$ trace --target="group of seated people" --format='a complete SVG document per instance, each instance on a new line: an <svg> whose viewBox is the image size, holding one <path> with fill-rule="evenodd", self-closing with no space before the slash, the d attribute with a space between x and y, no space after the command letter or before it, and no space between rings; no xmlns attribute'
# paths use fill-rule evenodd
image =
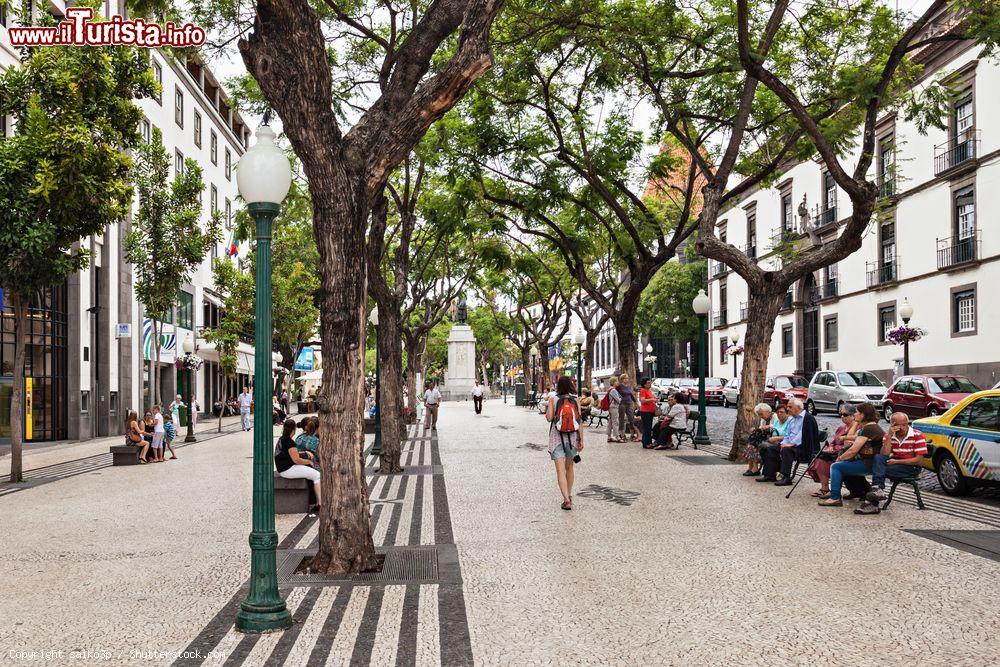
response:
<svg viewBox="0 0 1000 667"><path fill-rule="evenodd" d="M292 419L284 420L283 431L275 447L274 458L276 471L279 476L289 479L305 479L313 483L310 489L310 514L318 511L321 499L318 446L319 419L315 417L306 417L297 423ZM302 430L301 434L295 437L296 430Z"/></svg>
<svg viewBox="0 0 1000 667"><path fill-rule="evenodd" d="M812 494L822 507L841 507L844 500L865 498L864 502L854 513L860 515L877 514L881 511L879 503L886 499L885 486L886 479L909 479L917 477L922 459L928 453L924 435L911 427L906 413L893 413L888 432L881 428L877 410L869 403L841 406L839 413L841 423L830 441L820 443L820 432L815 418L805 410L800 399L790 399L786 405L779 405L776 410L763 403L757 405L754 410L760 421L750 434L743 454L748 466L745 476L757 477L756 482L771 482L778 486L790 486L794 461L811 461L805 473L820 484L820 489ZM843 495L842 488L847 487L848 495Z"/></svg>

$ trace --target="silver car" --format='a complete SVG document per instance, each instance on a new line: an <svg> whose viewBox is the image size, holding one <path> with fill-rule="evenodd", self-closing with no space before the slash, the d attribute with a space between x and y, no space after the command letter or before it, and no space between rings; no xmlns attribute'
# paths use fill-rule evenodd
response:
<svg viewBox="0 0 1000 667"><path fill-rule="evenodd" d="M884 401L888 389L873 373L866 371L831 371L818 371L810 382L806 408L815 415L818 411L837 411L845 404L857 405L863 403L870 403L879 410Z"/></svg>

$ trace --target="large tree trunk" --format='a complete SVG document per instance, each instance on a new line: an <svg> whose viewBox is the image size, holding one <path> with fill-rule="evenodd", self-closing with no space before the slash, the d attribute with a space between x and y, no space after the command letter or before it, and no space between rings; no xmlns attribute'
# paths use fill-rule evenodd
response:
<svg viewBox="0 0 1000 667"><path fill-rule="evenodd" d="M154 346L154 355L153 372L150 373L151 379L150 396L151 402L151 406L158 405L160 398L159 394L160 376L160 357L161 347L160 342L159 323L157 319L153 317L152 322L152 331Z"/></svg>
<svg viewBox="0 0 1000 667"><path fill-rule="evenodd" d="M546 393L551 381L551 373L550 362L547 349L545 350L540 350L541 381L541 385L539 389L539 393Z"/></svg>
<svg viewBox="0 0 1000 667"><path fill-rule="evenodd" d="M584 387L589 388L593 388L593 361L595 357L595 348L598 331L587 329L586 333L584 357Z"/></svg>
<svg viewBox="0 0 1000 667"><path fill-rule="evenodd" d="M416 410L419 400L417 381L416 377L420 370L420 356L418 350L418 343L415 337L408 335L405 338L407 374L408 414L410 419L410 423L415 423L416 419Z"/></svg>
<svg viewBox="0 0 1000 667"><path fill-rule="evenodd" d="M635 334L635 315L634 310L627 310L623 308L613 320L615 326L619 357L619 370L628 375L634 386L638 386L637 347L637 338Z"/></svg>
<svg viewBox="0 0 1000 667"><path fill-rule="evenodd" d="M16 292L9 292L14 314L14 361L10 416L11 438L11 459L10 482L18 483L23 481L23 438L24 426L25 384L25 339L28 323L28 301Z"/></svg>
<svg viewBox="0 0 1000 667"><path fill-rule="evenodd" d="M374 567L377 561L371 534L367 487L364 476L363 443L364 365L366 288L364 233L369 213L368 203L357 201L365 178L347 173L325 160L315 158L324 154L322 147L313 145L310 150L301 151L314 206L314 231L320 255L321 303L320 331L324 355L323 379L317 399L319 412L321 477L324 489L320 514L319 551L312 564L314 570L329 574L356 573Z"/></svg>
<svg viewBox="0 0 1000 667"><path fill-rule="evenodd" d="M219 396L220 400L220 408L218 417L217 432L220 433L222 432L222 428L223 416L225 414L226 400L225 390L224 383L220 383L220 392Z"/></svg>
<svg viewBox="0 0 1000 667"><path fill-rule="evenodd" d="M526 346L519 349L521 357L522 371L525 382L525 388L526 396L530 395L532 386L533 379L531 376L531 361L529 348Z"/></svg>
<svg viewBox="0 0 1000 667"><path fill-rule="evenodd" d="M755 406L760 400L763 394L770 347L774 326L786 289L771 283L765 290L751 289L748 304L748 319L746 331L744 335L744 348L741 384L737 407L737 414L729 460L736 460L740 453L752 428L756 425Z"/></svg>
<svg viewBox="0 0 1000 667"><path fill-rule="evenodd" d="M400 314L398 308L388 307L380 310L379 325L377 330L379 361L380 404L378 408L381 421L381 448L379 469L382 474L400 472L401 445L405 432L403 417L402 392L403 383Z"/></svg>

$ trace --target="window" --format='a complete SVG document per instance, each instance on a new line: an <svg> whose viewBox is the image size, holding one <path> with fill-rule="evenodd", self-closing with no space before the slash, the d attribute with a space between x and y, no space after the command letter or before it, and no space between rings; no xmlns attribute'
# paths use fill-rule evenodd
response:
<svg viewBox="0 0 1000 667"><path fill-rule="evenodd" d="M231 180L231 154L228 146L225 150L225 176L227 180Z"/></svg>
<svg viewBox="0 0 1000 667"><path fill-rule="evenodd" d="M193 314L194 310L193 303L193 294L182 290L179 294L177 314L177 327L193 330Z"/></svg>
<svg viewBox="0 0 1000 667"><path fill-rule="evenodd" d="M896 269L895 262L896 258L895 233L895 224L894 219L881 224L880 231L879 283L891 282L896 279Z"/></svg>
<svg viewBox="0 0 1000 667"><path fill-rule="evenodd" d="M889 344L886 337L888 332L896 326L896 308L894 303L887 305L880 305L878 309L878 342L881 344Z"/></svg>
<svg viewBox="0 0 1000 667"><path fill-rule="evenodd" d="M957 242L968 240L974 237L976 228L975 207L973 192L973 187L969 186L957 191L954 196L955 198L955 221Z"/></svg>
<svg viewBox="0 0 1000 667"><path fill-rule="evenodd" d="M878 378L873 374L869 372L842 372L837 374L840 385L845 387L852 386L860 386L864 387L873 386L884 386Z"/></svg>
<svg viewBox="0 0 1000 667"><path fill-rule="evenodd" d="M194 143L198 148L202 148L202 116L196 109L194 112L194 120L193 124L194 132Z"/></svg>
<svg viewBox="0 0 1000 667"><path fill-rule="evenodd" d="M781 196L781 228L783 233L788 233L793 231L793 214L792 195L790 191Z"/></svg>
<svg viewBox="0 0 1000 667"><path fill-rule="evenodd" d="M755 259L756 257L757 236L756 221L756 213L749 213L747 219L747 233L746 231L747 242L746 255L750 258Z"/></svg>
<svg viewBox="0 0 1000 667"><path fill-rule="evenodd" d="M838 317L835 315L824 317L824 351L836 351L838 347Z"/></svg>
<svg viewBox="0 0 1000 667"><path fill-rule="evenodd" d="M781 336L782 352L782 356L787 357L792 356L793 352L793 325L789 324L783 326Z"/></svg>
<svg viewBox="0 0 1000 667"><path fill-rule="evenodd" d="M724 324L726 324L728 308L728 293L727 282L721 280L719 287L719 303L720 315Z"/></svg>
<svg viewBox="0 0 1000 667"><path fill-rule="evenodd" d="M112 416L116 416L118 412L119 395L117 391L111 391L109 394L109 414Z"/></svg>
<svg viewBox="0 0 1000 667"><path fill-rule="evenodd" d="M975 126L973 103L971 91L965 91L964 95L955 103L953 127L956 143L961 143L971 138L971 134Z"/></svg>
<svg viewBox="0 0 1000 667"><path fill-rule="evenodd" d="M930 377L926 379L932 393L936 394L949 393L976 393L981 389L965 377L957 376L959 377Z"/></svg>
<svg viewBox="0 0 1000 667"><path fill-rule="evenodd" d="M210 211L212 215L216 214L218 211L218 192L216 187L213 183L210 188Z"/></svg>
<svg viewBox="0 0 1000 667"><path fill-rule="evenodd" d="M184 97L180 87L175 86L175 121L178 126L182 128L184 127Z"/></svg>
<svg viewBox="0 0 1000 667"><path fill-rule="evenodd" d="M156 97L156 100L158 104L162 105L162 89L163 79L162 66L154 60L152 66L155 79L158 85L158 89Z"/></svg>
<svg viewBox="0 0 1000 667"><path fill-rule="evenodd" d="M992 431L1000 431L1000 423L998 423L998 414L1000 414L1000 396L988 396L977 400L962 410L951 422L952 426L971 428Z"/></svg>
<svg viewBox="0 0 1000 667"><path fill-rule="evenodd" d="M145 143L150 143L152 138L151 129L151 124L149 120L144 117L141 124L141 131L143 139Z"/></svg>
<svg viewBox="0 0 1000 667"><path fill-rule="evenodd" d="M974 334L977 328L976 315L976 290L974 286L970 288L959 288L952 293L952 334Z"/></svg>
<svg viewBox="0 0 1000 667"><path fill-rule="evenodd" d="M724 335L720 337L720 363L724 364L728 362L728 342L727 337Z"/></svg>
<svg viewBox="0 0 1000 667"><path fill-rule="evenodd" d="M895 194L895 155L894 136L890 134L879 139L878 145L877 180L881 197L888 197Z"/></svg>
<svg viewBox="0 0 1000 667"><path fill-rule="evenodd" d="M85 414L89 413L90 407L90 391L81 391L80 402L80 410L81 414Z"/></svg>
<svg viewBox="0 0 1000 667"><path fill-rule="evenodd" d="M837 200L837 186L835 181L830 172L825 172L823 176L823 206L824 210L831 210L836 208ZM828 221L824 218L824 222Z"/></svg>
<svg viewBox="0 0 1000 667"><path fill-rule="evenodd" d="M184 172L184 156L179 150L175 150L175 177L181 176Z"/></svg>
<svg viewBox="0 0 1000 667"><path fill-rule="evenodd" d="M210 130L210 159L213 165L218 165L218 139L216 134L214 130Z"/></svg>

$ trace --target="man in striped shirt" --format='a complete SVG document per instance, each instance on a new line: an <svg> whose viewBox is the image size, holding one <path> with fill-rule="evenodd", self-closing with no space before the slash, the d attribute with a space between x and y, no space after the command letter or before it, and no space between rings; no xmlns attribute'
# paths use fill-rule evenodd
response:
<svg viewBox="0 0 1000 667"><path fill-rule="evenodd" d="M915 477L919 472L921 462L928 450L924 435L910 426L909 419L905 413L897 412L893 415L880 452L876 453L873 464L872 483L872 490L867 496L867 501L854 513L861 514L877 514L879 510L878 503L886 498L884 487L886 478L894 479Z"/></svg>

